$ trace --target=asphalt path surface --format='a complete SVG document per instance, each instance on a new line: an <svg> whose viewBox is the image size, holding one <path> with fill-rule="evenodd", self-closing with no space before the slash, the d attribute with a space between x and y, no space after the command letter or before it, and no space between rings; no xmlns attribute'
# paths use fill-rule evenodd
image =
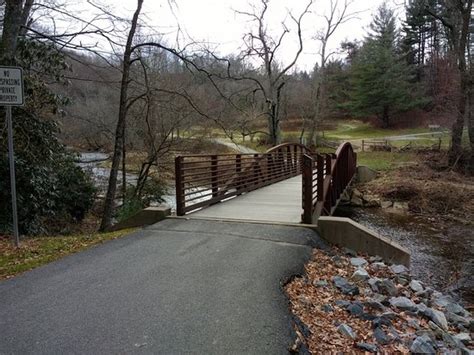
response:
<svg viewBox="0 0 474 355"><path fill-rule="evenodd" d="M323 243L313 231L305 228L256 224L197 220L169 219L127 236L70 256L0 283L0 354L94 354L157 353L172 354L191 353L208 354L227 353L284 354L295 339L287 299L281 287L290 277L303 271L303 265L310 258L312 246L324 247Z"/></svg>

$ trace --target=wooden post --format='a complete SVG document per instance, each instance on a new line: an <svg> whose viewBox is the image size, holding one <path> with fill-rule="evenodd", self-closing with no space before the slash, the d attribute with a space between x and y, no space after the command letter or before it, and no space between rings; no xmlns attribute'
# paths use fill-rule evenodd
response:
<svg viewBox="0 0 474 355"><path fill-rule="evenodd" d="M183 175L182 169L183 157L178 155L175 159L175 175L176 207L176 213L179 217L185 214L185 208L184 193L183 178L182 173Z"/></svg>
<svg viewBox="0 0 474 355"><path fill-rule="evenodd" d="M308 224L312 224L313 204L313 160L309 155L303 154L302 181L302 199L303 211L302 222Z"/></svg>
<svg viewBox="0 0 474 355"><path fill-rule="evenodd" d="M218 175L217 177L218 169L218 159L217 155L212 155L211 158L211 182L212 194L212 198L217 197L218 193Z"/></svg>
<svg viewBox="0 0 474 355"><path fill-rule="evenodd" d="M364 140L362 140L362 152L366 151L364 149Z"/></svg>

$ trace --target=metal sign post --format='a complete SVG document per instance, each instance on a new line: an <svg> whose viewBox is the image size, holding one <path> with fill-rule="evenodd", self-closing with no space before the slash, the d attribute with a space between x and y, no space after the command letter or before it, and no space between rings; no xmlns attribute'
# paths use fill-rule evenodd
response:
<svg viewBox="0 0 474 355"><path fill-rule="evenodd" d="M21 68L13 67L0 67L0 105L6 106L6 114L8 137L8 144L11 191L14 240L16 247L19 247L19 235L17 211L16 180L15 175L14 147L13 138L12 106L21 106L24 104L23 83L23 74Z"/></svg>

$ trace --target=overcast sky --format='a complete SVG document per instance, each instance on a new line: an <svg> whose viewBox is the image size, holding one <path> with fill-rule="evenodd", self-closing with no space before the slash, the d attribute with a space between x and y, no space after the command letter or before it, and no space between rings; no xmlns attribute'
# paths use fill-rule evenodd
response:
<svg viewBox="0 0 474 355"><path fill-rule="evenodd" d="M222 54L237 53L242 47L242 37L249 29L251 25L246 16L237 14L235 10L250 11L252 4L259 5L261 0L145 0L142 15L143 19L158 32L163 34L169 44L175 45L178 26L189 38L180 38L181 46L191 40L208 43ZM310 12L303 20L304 51L298 62L298 69L310 70L318 60L319 43L313 39L318 30L325 26L321 15L328 12L330 0L315 0ZM349 11L358 13L356 18L346 23L339 28L331 40L330 45L331 50L336 50L343 39L362 39L367 31L367 27L375 10L385 0L353 0ZM291 25L291 21L287 16L288 10L297 16L307 4L307 0L270 0L267 21L271 33L280 33L282 28L281 22L286 19L286 24ZM136 0L101 0L109 5L114 12L126 18L131 18L136 5ZM284 42L278 57L281 62L289 62L297 47L294 27L290 27L291 31ZM403 16L403 0L388 0L389 5L396 10L399 15ZM174 3L171 10L170 3ZM345 1L339 0L341 4Z"/></svg>

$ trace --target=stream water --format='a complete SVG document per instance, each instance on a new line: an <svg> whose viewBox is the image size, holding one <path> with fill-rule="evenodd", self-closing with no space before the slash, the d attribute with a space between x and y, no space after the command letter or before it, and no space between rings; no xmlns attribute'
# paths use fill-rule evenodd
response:
<svg viewBox="0 0 474 355"><path fill-rule="evenodd" d="M100 152L81 152L78 165L84 170L90 173L95 185L98 189L100 195L105 195L107 188L108 181L110 173L110 169L102 166L102 163L110 158L108 154ZM176 209L176 204L175 191L174 187L167 187L167 194L162 197L167 205L171 207L173 211ZM127 184L136 185L138 178L137 174L127 173L126 176Z"/></svg>
<svg viewBox="0 0 474 355"><path fill-rule="evenodd" d="M467 304L474 304L474 229L470 226L445 222L440 229L439 223L431 224L416 217L391 213L377 208L361 208L343 207L336 210L336 215L343 217L349 217L361 224L396 242L411 252L411 270L414 277L435 288L452 294L458 299Z"/></svg>

